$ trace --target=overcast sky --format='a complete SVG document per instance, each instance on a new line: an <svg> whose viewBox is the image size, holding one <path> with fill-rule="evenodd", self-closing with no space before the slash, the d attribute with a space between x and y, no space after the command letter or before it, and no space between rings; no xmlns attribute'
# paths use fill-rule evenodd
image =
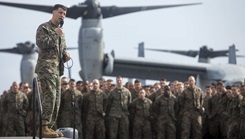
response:
<svg viewBox="0 0 245 139"><path fill-rule="evenodd" d="M197 2L202 2L202 5L157 10L131 14L116 17L103 20L102 25L104 29L105 53L115 49L116 56L125 57L138 57L136 48L139 42L145 42L145 47L152 48L156 48L180 50L198 50L201 46L205 45L216 50L228 49L228 47L234 43L239 52L236 53L245 55L245 0L234 0L236 1L227 0L166 0L100 0L101 6L111 6L109 5L126 6L157 5L186 3ZM0 26L0 49L5 48L11 48L16 46L16 43L28 41L35 42L35 35L38 25L51 19L51 14L28 10L4 6L0 6L1 10L0 15L1 19ZM20 63L22 56L13 54L4 53L0 53L1 64L0 81L0 93L9 88L13 81L20 81ZM64 26L66 37L67 47L77 47L78 43L78 32L81 25L81 17L76 20L66 18ZM198 58L190 58L173 54L154 52L146 52L145 54L147 59L167 61L179 61L196 63ZM84 1L72 0L38 0L22 0L21 3L52 5L59 3L66 5L73 5ZM69 51L74 61L74 65L72 68L72 79L80 80L79 73L80 69L77 50ZM228 62L228 58L217 58L210 61L214 64L224 64ZM245 65L245 58L237 58L238 64ZM8 0L8 2L21 2L18 0ZM68 76L67 70L66 75Z"/></svg>

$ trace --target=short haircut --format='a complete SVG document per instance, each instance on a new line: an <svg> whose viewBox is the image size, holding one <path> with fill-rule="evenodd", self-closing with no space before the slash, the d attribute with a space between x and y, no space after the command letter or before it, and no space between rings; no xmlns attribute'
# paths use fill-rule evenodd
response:
<svg viewBox="0 0 245 139"><path fill-rule="evenodd" d="M161 78L160 81L167 81L167 79L165 78Z"/></svg>
<svg viewBox="0 0 245 139"><path fill-rule="evenodd" d="M59 10L57 9L61 8L66 11L67 11L67 7L61 4L55 4L53 8L53 12L55 10Z"/></svg>
<svg viewBox="0 0 245 139"><path fill-rule="evenodd" d="M224 86L224 83L222 81L218 81L217 84L217 86L221 85L219 86Z"/></svg>
<svg viewBox="0 0 245 139"><path fill-rule="evenodd" d="M105 78L101 77L97 80L101 81L105 81Z"/></svg>
<svg viewBox="0 0 245 139"><path fill-rule="evenodd" d="M134 81L134 84L141 83L141 80L137 79Z"/></svg>
<svg viewBox="0 0 245 139"><path fill-rule="evenodd" d="M217 82L215 81L214 80L211 84L211 85L216 87L217 86Z"/></svg>
<svg viewBox="0 0 245 139"><path fill-rule="evenodd" d="M80 80L76 82L77 86L79 84L82 84L82 81Z"/></svg>
<svg viewBox="0 0 245 139"><path fill-rule="evenodd" d="M231 86L229 85L225 87L227 88L225 89L227 89L231 90Z"/></svg>
<svg viewBox="0 0 245 139"><path fill-rule="evenodd" d="M212 87L208 85L204 88L210 88Z"/></svg>
<svg viewBox="0 0 245 139"><path fill-rule="evenodd" d="M119 78L123 79L123 77L121 76L117 76L116 79L120 79Z"/></svg>
<svg viewBox="0 0 245 139"><path fill-rule="evenodd" d="M75 79L70 79L69 82L76 82Z"/></svg>
<svg viewBox="0 0 245 139"><path fill-rule="evenodd" d="M91 82L96 83L100 84L98 83L100 83L98 79L95 79Z"/></svg>
<svg viewBox="0 0 245 139"><path fill-rule="evenodd" d="M113 82L113 80L112 79L108 79L107 82Z"/></svg>
<svg viewBox="0 0 245 139"><path fill-rule="evenodd" d="M184 86L184 83L182 82L177 82L177 85L182 86Z"/></svg>

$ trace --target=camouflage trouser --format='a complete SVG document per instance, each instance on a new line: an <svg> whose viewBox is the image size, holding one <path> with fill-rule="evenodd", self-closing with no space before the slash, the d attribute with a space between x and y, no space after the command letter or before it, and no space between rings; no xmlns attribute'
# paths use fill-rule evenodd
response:
<svg viewBox="0 0 245 139"><path fill-rule="evenodd" d="M54 74L50 74L42 73L43 74L38 74L38 77L41 83L42 92L43 94L42 107L43 111L42 116L42 124L51 127L55 124L57 118L60 105L60 81L59 76Z"/></svg>
<svg viewBox="0 0 245 139"><path fill-rule="evenodd" d="M202 126L203 124L202 131L203 139L209 139L210 138L209 131L209 120L207 115L206 114L202 116Z"/></svg>
<svg viewBox="0 0 245 139"><path fill-rule="evenodd" d="M100 116L91 117L89 115L88 118L87 118L85 123L86 123L85 127L86 125L85 131L86 129L85 135L85 139L105 139L105 129L104 118Z"/></svg>
<svg viewBox="0 0 245 139"><path fill-rule="evenodd" d="M0 124L1 126L0 126L0 137L2 137L2 127L3 127L2 116L1 113L0 113ZM1 107L1 106L0 106ZM1 112L1 111L0 112Z"/></svg>
<svg viewBox="0 0 245 139"><path fill-rule="evenodd" d="M213 118L208 121L210 121L209 128L209 132L212 139L215 139L226 138L227 129L227 125L225 124L225 120L220 116L218 115Z"/></svg>
<svg viewBox="0 0 245 139"><path fill-rule="evenodd" d="M74 113L72 112L69 113L68 111L67 113L63 113L62 115L62 113L59 115L60 119L58 124L57 122L58 128L64 128L69 127L73 128L74 126ZM82 124L80 116L81 117L80 115L76 115L75 120L75 127L78 131L78 133L79 139L83 139L83 135Z"/></svg>
<svg viewBox="0 0 245 139"><path fill-rule="evenodd" d="M181 112L177 115L176 129L176 139L180 139L181 137L181 122L182 124L181 119L182 121L182 116L183 116Z"/></svg>
<svg viewBox="0 0 245 139"><path fill-rule="evenodd" d="M133 139L152 139L151 126L151 122L148 120L144 118L136 117L135 116L133 123Z"/></svg>
<svg viewBox="0 0 245 139"><path fill-rule="evenodd" d="M196 139L202 139L202 118L201 114L197 111L193 110L194 111L188 111L184 112L182 119L181 130L182 130L181 133L181 139L191 139L189 138Z"/></svg>
<svg viewBox="0 0 245 139"><path fill-rule="evenodd" d="M239 122L240 121L239 118L237 118L235 119L229 120L228 125L228 129L227 138L230 139L238 139L239 137L240 130L239 127L240 129L239 125L240 127ZM241 131L244 132L244 131L245 130Z"/></svg>
<svg viewBox="0 0 245 139"><path fill-rule="evenodd" d="M244 133L245 129L245 119L241 119L240 121L239 130L240 130L239 135L239 139L244 139L245 137L245 131Z"/></svg>
<svg viewBox="0 0 245 139"><path fill-rule="evenodd" d="M25 136L25 128L24 117L18 114L9 113L7 114L6 115L5 127L5 131L4 136Z"/></svg>
<svg viewBox="0 0 245 139"><path fill-rule="evenodd" d="M157 121L157 139L176 139L176 122L171 119L167 118L161 118L159 117Z"/></svg>
<svg viewBox="0 0 245 139"><path fill-rule="evenodd" d="M115 117L107 117L109 118L108 123L108 133L109 139L128 139L129 137L129 121L127 116L122 116L121 118Z"/></svg>

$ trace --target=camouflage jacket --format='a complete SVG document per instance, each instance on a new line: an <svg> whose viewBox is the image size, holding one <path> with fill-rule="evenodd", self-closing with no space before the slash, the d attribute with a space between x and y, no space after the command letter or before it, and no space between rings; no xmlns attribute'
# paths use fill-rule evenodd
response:
<svg viewBox="0 0 245 139"><path fill-rule="evenodd" d="M209 118L211 119L217 116L219 116L220 112L221 112L221 108L219 107L221 107L220 102L221 104L221 95L216 94L214 95L209 99L208 104Z"/></svg>
<svg viewBox="0 0 245 139"><path fill-rule="evenodd" d="M35 72L38 73L47 73L54 74L62 76L64 71L64 55L66 55L66 46L64 33L61 38L56 34L55 29L58 27L51 23L51 19L50 21L42 24L38 27L36 34L36 43L39 48L39 53L36 67Z"/></svg>
<svg viewBox="0 0 245 139"><path fill-rule="evenodd" d="M134 99L132 103L131 102L129 109L130 107L130 115L132 115L131 117L134 119L138 119L140 118L147 119L149 120L151 115L152 109L152 101L150 99L146 98L144 100L137 98L135 99Z"/></svg>
<svg viewBox="0 0 245 139"><path fill-rule="evenodd" d="M75 104L76 114L76 115L81 116L81 112L83 101L83 96L80 91L76 89L74 90L69 89L65 91L61 96L61 101L59 113L60 117L66 118L63 116L66 116L70 114L73 114L74 113L74 109L73 104Z"/></svg>
<svg viewBox="0 0 245 139"><path fill-rule="evenodd" d="M128 107L132 100L131 95L131 94L128 89L124 88L119 89L116 87L111 91L109 96L108 97L107 114L109 116L117 117L120 118L125 115L129 115Z"/></svg>
<svg viewBox="0 0 245 139"><path fill-rule="evenodd" d="M136 90L134 88L131 92L132 101L137 98L138 98L138 93L140 93Z"/></svg>
<svg viewBox="0 0 245 139"><path fill-rule="evenodd" d="M184 90L184 92L180 95L178 101L179 99L179 104L180 104L184 111L195 110L201 111L203 106L203 93L201 89L197 87L196 87L193 89L192 89L188 87L188 88Z"/></svg>
<svg viewBox="0 0 245 139"><path fill-rule="evenodd" d="M26 95L20 91L16 92L9 91L11 92L7 93L2 102L3 106L3 113L7 113L18 114L22 116L26 116L27 111L28 107L28 100Z"/></svg>
<svg viewBox="0 0 245 139"><path fill-rule="evenodd" d="M239 118L244 121L245 119L245 97L243 97L239 105L239 109L240 115L239 114L240 117Z"/></svg>
<svg viewBox="0 0 245 139"><path fill-rule="evenodd" d="M177 100L175 96L171 93L169 97L165 97L164 94L163 94L158 97L157 98L153 105L153 109L154 113L158 114L157 115L157 118L162 118L160 119L164 118L165 120L170 119L175 121L177 120L176 118L176 114L178 110Z"/></svg>
<svg viewBox="0 0 245 139"><path fill-rule="evenodd" d="M209 100L213 97L211 96L205 96L204 99L203 103L204 111L206 115L210 115L209 102Z"/></svg>
<svg viewBox="0 0 245 139"><path fill-rule="evenodd" d="M83 112L86 118L93 118L95 116L100 116L104 117L105 116L107 101L107 95L101 90L97 91L93 90L89 93L87 93L84 95L83 108Z"/></svg>
<svg viewBox="0 0 245 139"><path fill-rule="evenodd" d="M225 112L230 120L233 121L238 119L240 115L239 104L241 103L242 97L243 96L239 95L237 96L230 101L228 101L227 106L227 108Z"/></svg>
<svg viewBox="0 0 245 139"><path fill-rule="evenodd" d="M150 95L148 98L154 103L154 102L156 99L158 97L163 94L163 90L161 89L158 90Z"/></svg>

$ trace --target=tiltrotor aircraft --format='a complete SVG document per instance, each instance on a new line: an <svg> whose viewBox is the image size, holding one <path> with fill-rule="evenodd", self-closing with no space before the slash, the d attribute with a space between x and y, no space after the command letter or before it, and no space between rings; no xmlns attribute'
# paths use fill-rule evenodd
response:
<svg viewBox="0 0 245 139"><path fill-rule="evenodd" d="M80 75L83 79L90 80L101 77L104 73L109 74L113 71L113 63L114 63L112 54L104 54L103 37L102 27L101 26L102 18L108 18L121 15L135 12L165 8L177 7L184 6L200 4L200 3L183 4L175 5L153 6L131 7L104 6L100 6L99 2L96 0L87 0L83 3L78 4L80 5L75 5L68 8L67 16L68 18L77 19L78 17L82 17L82 25L80 29L79 36L79 53L80 63L82 70L80 71ZM45 12L52 13L53 6L36 5L26 4L21 4L5 2L0 2L0 5L4 5L9 6L34 10Z"/></svg>
<svg viewBox="0 0 245 139"><path fill-rule="evenodd" d="M213 80L234 81L242 81L245 77L245 68L234 65L228 64L223 67L219 65L215 65L198 63L192 64L180 62L174 62L176 63L161 61L153 61L142 58L128 58L128 59L116 57L113 53L104 54L103 32L101 24L103 18L108 18L125 14L142 11L164 8L179 7L181 6L196 5L201 3L180 4L178 5L152 6L132 7L103 6L101 6L97 0L86 0L86 1L77 5L72 6L68 8L67 16L68 18L77 19L78 17L82 17L82 24L79 33L78 47L79 53L80 65L82 69L80 72L80 76L84 79L90 81L94 79L105 75L108 76L120 76L132 78L149 79L158 80L163 77L169 80L176 80L185 81L190 75L197 76L198 82L204 85L209 82ZM26 4L11 3L5 2L0 2L0 5L4 5L9 6L34 10L51 13L53 6L36 5Z"/></svg>
<svg viewBox="0 0 245 139"><path fill-rule="evenodd" d="M21 59L20 69L21 81L24 82L28 82L32 87L32 81L34 77L34 73L36 62L35 53L38 52L38 48L34 45L36 44L29 42L31 41L27 41L24 43L17 43L17 46L13 48L4 49L0 49L0 52L5 52L14 54L18 54L22 55L22 61Z"/></svg>

